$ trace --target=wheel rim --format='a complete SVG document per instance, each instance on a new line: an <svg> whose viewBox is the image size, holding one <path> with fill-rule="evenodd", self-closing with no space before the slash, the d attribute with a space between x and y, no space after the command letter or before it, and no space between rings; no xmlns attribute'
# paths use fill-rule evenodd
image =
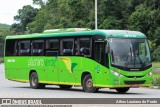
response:
<svg viewBox="0 0 160 107"><path fill-rule="evenodd" d="M31 84L32 82L32 86L36 86L37 82L38 82L36 77L34 75L32 78Z"/></svg>
<svg viewBox="0 0 160 107"><path fill-rule="evenodd" d="M88 79L86 82L86 85L90 90L93 86L92 79Z"/></svg>

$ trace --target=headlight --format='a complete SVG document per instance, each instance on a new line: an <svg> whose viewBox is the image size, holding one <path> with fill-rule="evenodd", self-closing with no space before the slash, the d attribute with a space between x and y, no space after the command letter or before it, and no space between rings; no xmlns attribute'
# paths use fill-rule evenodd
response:
<svg viewBox="0 0 160 107"><path fill-rule="evenodd" d="M112 70L111 71L114 75L118 77L123 76L121 74Z"/></svg>
<svg viewBox="0 0 160 107"><path fill-rule="evenodd" d="M152 72L149 72L149 73L145 75L150 76L152 75Z"/></svg>

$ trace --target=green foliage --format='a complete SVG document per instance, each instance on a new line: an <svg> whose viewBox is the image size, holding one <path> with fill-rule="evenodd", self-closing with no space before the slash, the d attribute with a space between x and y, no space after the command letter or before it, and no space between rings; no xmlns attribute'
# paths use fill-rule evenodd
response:
<svg viewBox="0 0 160 107"><path fill-rule="evenodd" d="M45 2L42 1L44 0L33 0L33 4L40 5L42 9L45 5Z"/></svg>
<svg viewBox="0 0 160 107"><path fill-rule="evenodd" d="M152 78L152 85L155 86L160 86L160 77L156 77Z"/></svg>
<svg viewBox="0 0 160 107"><path fill-rule="evenodd" d="M1 24L0 22L0 38L6 38L4 37L11 34L10 31L10 25L5 24Z"/></svg>
<svg viewBox="0 0 160 107"><path fill-rule="evenodd" d="M4 59L2 58L0 58L0 64L4 62Z"/></svg>
<svg viewBox="0 0 160 107"><path fill-rule="evenodd" d="M160 68L159 70L160 66L160 63L156 62L155 62L153 63L152 64L153 69L152 72L152 85L155 86L159 86L160 88Z"/></svg>
<svg viewBox="0 0 160 107"><path fill-rule="evenodd" d="M15 23L11 25L11 30L12 34L16 34L21 35L19 34L24 34L24 30L25 31L22 27L20 23L16 24L18 23Z"/></svg>
<svg viewBox="0 0 160 107"><path fill-rule="evenodd" d="M150 13L150 9L146 7L143 5L139 5L138 7L137 5L136 11L131 14L129 18L130 28L131 30L135 30L140 31L146 34L147 34L147 32L149 29L150 23L149 22L150 18L149 13Z"/></svg>
<svg viewBox="0 0 160 107"><path fill-rule="evenodd" d="M85 27L94 28L94 1L92 0L87 0L89 1L83 0L48 0L48 2L44 8L40 10L35 18L35 21L34 21L28 25L29 28L31 33L34 32L40 32L44 31L44 30L49 28L50 29L64 28L77 27ZM39 26L39 23L43 23L41 24ZM40 26L40 30L39 28Z"/></svg>
<svg viewBox="0 0 160 107"><path fill-rule="evenodd" d="M38 12L35 18L35 21L32 22L27 25L30 33L41 32L44 30L44 27L46 23L47 19L46 20L46 15L45 10L41 9L43 10L38 11Z"/></svg>
<svg viewBox="0 0 160 107"><path fill-rule="evenodd" d="M0 22L0 29L3 30L9 30L10 29L10 25L5 24L1 24Z"/></svg>
<svg viewBox="0 0 160 107"><path fill-rule="evenodd" d="M11 30L13 34L22 34L27 30L29 30L25 27L27 27L27 24L31 23L34 19L34 18L36 15L38 10L33 8L32 6L28 5L25 6L21 9L18 10L18 15L14 16L14 20L15 20L20 23L15 23L11 25Z"/></svg>
<svg viewBox="0 0 160 107"><path fill-rule="evenodd" d="M154 62L153 61L152 66L155 70L156 68L160 68L160 62ZM157 72L159 72L158 70Z"/></svg>
<svg viewBox="0 0 160 107"><path fill-rule="evenodd" d="M2 24L0 24L0 63L4 61L3 60L1 57L3 57L4 41L4 40L7 35L10 35L10 30L9 29L10 25Z"/></svg>
<svg viewBox="0 0 160 107"><path fill-rule="evenodd" d="M118 20L114 17L109 17L107 18L106 18L100 26L100 28L105 29L121 29L121 24L122 24L121 20Z"/></svg>
<svg viewBox="0 0 160 107"><path fill-rule="evenodd" d="M159 86L160 88L160 68L159 70L160 66L160 63L158 62L153 62L152 65L153 68L152 73L152 85L155 86Z"/></svg>
<svg viewBox="0 0 160 107"><path fill-rule="evenodd" d="M155 86L159 86L160 88L160 73L159 69L157 69L153 68L155 69L151 72L153 73L152 78L152 85Z"/></svg>
<svg viewBox="0 0 160 107"><path fill-rule="evenodd" d="M156 47L153 51L152 56L152 60L156 61L160 61L160 46Z"/></svg>

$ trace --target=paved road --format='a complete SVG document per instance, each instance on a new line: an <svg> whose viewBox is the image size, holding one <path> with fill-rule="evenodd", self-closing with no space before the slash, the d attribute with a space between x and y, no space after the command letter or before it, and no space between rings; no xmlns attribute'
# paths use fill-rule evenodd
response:
<svg viewBox="0 0 160 107"><path fill-rule="evenodd" d="M160 90L156 89L144 88L133 88L129 90L126 94L118 94L115 90L105 89L100 89L98 93L89 93L83 92L82 88L80 87L73 87L72 89L66 90L60 90L58 86L50 85L45 88L47 89L32 89L29 87L29 83L21 83L7 80L4 76L4 65L2 64L0 64L0 98L37 98L160 98Z"/></svg>

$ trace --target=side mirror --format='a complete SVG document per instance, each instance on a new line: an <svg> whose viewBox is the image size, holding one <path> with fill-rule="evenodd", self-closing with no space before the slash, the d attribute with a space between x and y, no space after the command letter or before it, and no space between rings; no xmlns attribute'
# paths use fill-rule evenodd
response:
<svg viewBox="0 0 160 107"><path fill-rule="evenodd" d="M105 47L105 53L108 54L109 52L109 48L108 43Z"/></svg>

